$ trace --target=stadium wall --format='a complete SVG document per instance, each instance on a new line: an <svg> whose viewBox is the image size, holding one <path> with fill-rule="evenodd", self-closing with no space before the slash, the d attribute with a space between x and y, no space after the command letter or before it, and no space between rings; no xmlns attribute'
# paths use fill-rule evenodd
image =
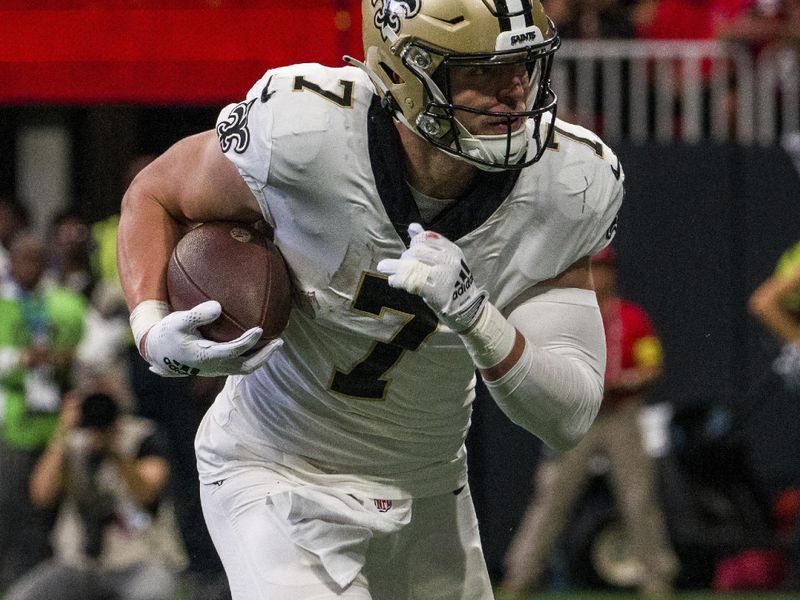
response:
<svg viewBox="0 0 800 600"><path fill-rule="evenodd" d="M747 296L769 275L782 251L800 239L800 178L790 155L780 147L749 147L707 144L642 145L616 144L626 175L626 197L615 242L619 255L619 277L623 294L644 306L651 315L665 345L665 377L651 395L651 402L667 402L677 406L718 403L744 415L741 433L749 440L752 462L767 495L787 484L800 482L795 460L800 452L800 405L769 391L769 368L778 348L762 328L746 313ZM535 439L509 422L482 390L476 405L473 430L469 441L471 477L489 568L496 577L502 570L502 556L531 493L531 478L541 448Z"/></svg>

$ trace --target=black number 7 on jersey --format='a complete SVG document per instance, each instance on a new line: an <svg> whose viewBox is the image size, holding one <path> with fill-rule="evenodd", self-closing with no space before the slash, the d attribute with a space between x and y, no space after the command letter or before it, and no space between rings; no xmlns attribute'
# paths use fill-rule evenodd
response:
<svg viewBox="0 0 800 600"><path fill-rule="evenodd" d="M406 321L388 343L375 342L369 352L347 372L336 370L331 378L329 389L334 392L365 400L384 400L390 380L388 373L407 351L414 351L438 328L438 319L421 298L404 291L390 287L387 280L387 276L365 272L362 278L351 306L352 310L363 313L380 320L385 310L389 310L407 317Z"/></svg>

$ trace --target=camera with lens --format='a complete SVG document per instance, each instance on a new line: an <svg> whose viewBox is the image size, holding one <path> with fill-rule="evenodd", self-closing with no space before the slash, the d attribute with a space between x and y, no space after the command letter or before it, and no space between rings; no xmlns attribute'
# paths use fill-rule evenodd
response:
<svg viewBox="0 0 800 600"><path fill-rule="evenodd" d="M117 419L119 415L119 408L115 400L109 395L102 393L94 393L85 397L81 403L81 411L79 423L79 427L84 428L100 430L108 429Z"/></svg>

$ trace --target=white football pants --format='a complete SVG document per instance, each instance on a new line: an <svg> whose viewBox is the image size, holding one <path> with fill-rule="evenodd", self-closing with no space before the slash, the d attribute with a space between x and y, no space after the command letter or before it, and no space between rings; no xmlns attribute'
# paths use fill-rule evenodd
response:
<svg viewBox="0 0 800 600"><path fill-rule="evenodd" d="M253 467L238 472L222 482L201 485L201 496L206 522L229 579L233 600L493 600L493 594L480 543L477 521L468 487L456 493L412 500L411 520L394 533L372 535L363 555L364 566L352 582L341 588L328 572L317 554L300 547L291 539L293 526L284 518L276 505L266 499L275 489L275 474L268 468ZM318 524L324 535L336 530L337 523L350 519L350 515L331 513Z"/></svg>

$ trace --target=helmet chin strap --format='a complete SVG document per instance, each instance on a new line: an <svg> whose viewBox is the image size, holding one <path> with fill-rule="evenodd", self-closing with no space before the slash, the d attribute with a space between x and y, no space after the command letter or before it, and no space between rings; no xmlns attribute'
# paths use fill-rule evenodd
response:
<svg viewBox="0 0 800 600"><path fill-rule="evenodd" d="M467 155L458 157L485 171L502 171L504 168L484 164L480 161L498 164L506 164L506 148L509 143L507 134L489 135L472 135L457 119L453 119L459 131L459 142L462 152ZM527 148L527 128L524 124L518 130L511 133L507 164L514 164L525 156ZM456 149L455 141L451 148ZM469 157L477 159L473 162Z"/></svg>

